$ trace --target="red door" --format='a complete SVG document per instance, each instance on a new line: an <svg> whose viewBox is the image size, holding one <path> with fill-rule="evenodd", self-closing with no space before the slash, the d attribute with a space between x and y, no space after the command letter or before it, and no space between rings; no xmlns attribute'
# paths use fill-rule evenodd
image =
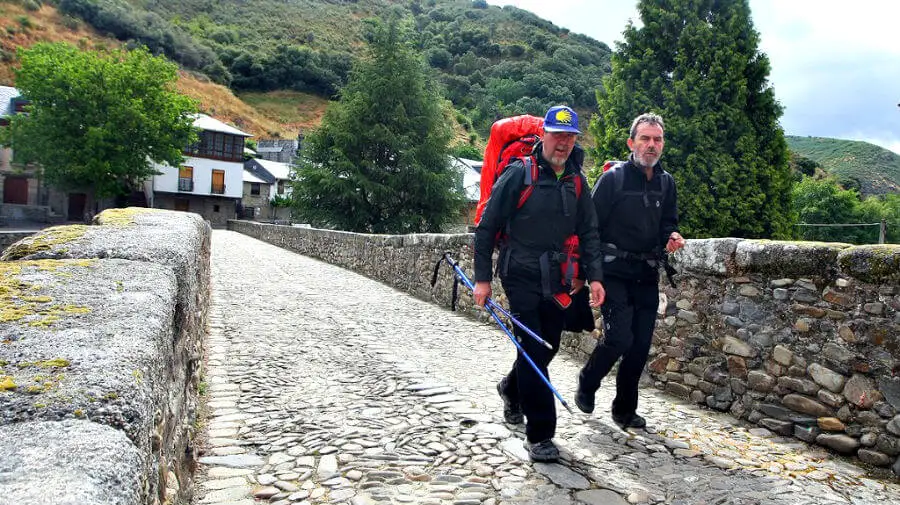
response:
<svg viewBox="0 0 900 505"><path fill-rule="evenodd" d="M8 177L5 178L3 192L3 203L27 205L28 201L28 179L24 177Z"/></svg>

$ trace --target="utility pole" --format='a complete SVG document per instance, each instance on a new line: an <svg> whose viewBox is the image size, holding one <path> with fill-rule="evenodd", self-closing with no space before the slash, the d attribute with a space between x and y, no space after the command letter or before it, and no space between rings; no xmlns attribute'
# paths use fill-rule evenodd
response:
<svg viewBox="0 0 900 505"><path fill-rule="evenodd" d="M878 244L883 244L885 243L886 235L886 219L882 218L880 225L880 228Z"/></svg>

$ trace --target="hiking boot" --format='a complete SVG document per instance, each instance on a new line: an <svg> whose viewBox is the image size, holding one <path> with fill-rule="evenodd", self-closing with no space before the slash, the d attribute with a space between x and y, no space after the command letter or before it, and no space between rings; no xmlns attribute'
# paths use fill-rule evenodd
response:
<svg viewBox="0 0 900 505"><path fill-rule="evenodd" d="M578 409L585 413L593 413L595 406L595 395L591 393L588 393L582 389L579 379L579 383L574 400Z"/></svg>
<svg viewBox="0 0 900 505"><path fill-rule="evenodd" d="M646 422L645 418L637 414L633 414L626 417L622 417L614 415L612 417L613 421L622 429L633 428L646 428Z"/></svg>
<svg viewBox="0 0 900 505"><path fill-rule="evenodd" d="M504 377L497 385L497 391L503 402L503 413L505 421L510 424L520 424L524 422L524 416L520 404L514 401L504 393L504 387L506 384L506 380Z"/></svg>
<svg viewBox="0 0 900 505"><path fill-rule="evenodd" d="M556 462L559 458L559 450L551 440L547 439L536 443L526 442L525 446L532 461L541 462Z"/></svg>

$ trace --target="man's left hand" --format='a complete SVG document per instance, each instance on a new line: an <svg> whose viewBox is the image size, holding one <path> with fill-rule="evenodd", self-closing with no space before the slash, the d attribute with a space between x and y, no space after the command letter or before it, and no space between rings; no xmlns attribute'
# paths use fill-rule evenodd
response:
<svg viewBox="0 0 900 505"><path fill-rule="evenodd" d="M677 232L672 232L666 245L666 252L673 253L685 246L685 239Z"/></svg>
<svg viewBox="0 0 900 505"><path fill-rule="evenodd" d="M590 284L590 306L595 308L601 306L605 300L605 290L602 285L600 281L591 281Z"/></svg>

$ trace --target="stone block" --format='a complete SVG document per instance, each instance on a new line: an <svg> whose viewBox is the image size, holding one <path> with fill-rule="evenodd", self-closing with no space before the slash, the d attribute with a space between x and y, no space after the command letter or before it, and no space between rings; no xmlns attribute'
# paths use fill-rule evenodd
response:
<svg viewBox="0 0 900 505"><path fill-rule="evenodd" d="M832 370L817 363L812 363L807 367L807 371L814 381L818 384L832 392L836 393L840 393L843 389L846 379L844 376Z"/></svg>
<svg viewBox="0 0 900 505"><path fill-rule="evenodd" d="M859 246L843 250L838 256L837 260L841 273L871 284L896 285L900 284L900 245L869 245Z"/></svg>
<svg viewBox="0 0 900 505"><path fill-rule="evenodd" d="M830 448L842 454L852 454L859 448L860 444L857 439L846 435L834 434L821 434L816 437L816 443Z"/></svg>
<svg viewBox="0 0 900 505"><path fill-rule="evenodd" d="M882 396L875 386L871 379L860 374L856 374L849 379L845 385L843 392L845 398L850 402L860 408L869 409L873 406L875 402L882 400Z"/></svg>
<svg viewBox="0 0 900 505"><path fill-rule="evenodd" d="M792 363L793 355L794 355L792 351L786 347L781 345L777 345L773 350L772 359L779 364L784 366L788 366Z"/></svg>
<svg viewBox="0 0 900 505"><path fill-rule="evenodd" d="M785 436L789 436L793 434L794 426L791 422L770 418L765 418L760 420L758 424L760 424L775 433Z"/></svg>
<svg viewBox="0 0 900 505"><path fill-rule="evenodd" d="M817 401L801 395L793 394L788 394L782 399L785 406L795 411L810 415L816 417L828 417L832 415L832 411L828 408Z"/></svg>
<svg viewBox="0 0 900 505"><path fill-rule="evenodd" d="M770 391L776 385L776 378L764 372L756 370L748 372L748 385L752 390L766 392Z"/></svg>
<svg viewBox="0 0 900 505"><path fill-rule="evenodd" d="M665 391L670 394L677 397L686 399L690 397L692 390L691 388L682 384L675 382L670 381L666 385Z"/></svg>
<svg viewBox="0 0 900 505"><path fill-rule="evenodd" d="M63 421L30 421L0 426L0 492L0 502L11 504L50 505L95 505L151 503L143 487L142 477L150 472L151 463L120 430L88 421L71 419Z"/></svg>

